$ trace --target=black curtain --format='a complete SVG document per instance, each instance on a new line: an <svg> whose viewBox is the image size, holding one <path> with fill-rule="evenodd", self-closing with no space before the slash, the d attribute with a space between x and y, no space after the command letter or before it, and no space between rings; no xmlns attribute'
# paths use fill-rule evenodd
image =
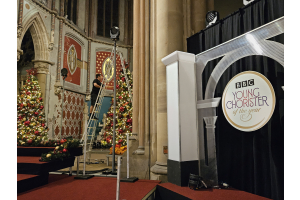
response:
<svg viewBox="0 0 300 200"><path fill-rule="evenodd" d="M234 63L225 71L218 83L215 93L215 97L221 97L224 89L229 81L237 74L244 71L256 71L267 77L271 83L274 89L276 97L276 104L273 116L265 126L258 130L251 132L243 132L236 129L229 124L223 114L221 106L217 107L216 140L218 170L219 180L227 183L235 188L269 198L277 200L284 198L284 129L283 116L284 92L281 87L284 86L283 66L269 58L261 56L249 56ZM258 0L242 8L210 27L203 30L187 39L187 48L189 53L197 54L216 46L281 17L284 16L284 0ZM205 90L209 77L220 58L209 62L205 68L203 75L203 93ZM283 34L270 39L284 44L283 38Z"/></svg>

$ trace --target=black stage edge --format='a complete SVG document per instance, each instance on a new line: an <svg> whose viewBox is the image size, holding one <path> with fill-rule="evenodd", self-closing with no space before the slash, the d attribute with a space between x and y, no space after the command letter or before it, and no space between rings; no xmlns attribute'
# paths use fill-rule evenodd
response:
<svg viewBox="0 0 300 200"><path fill-rule="evenodd" d="M17 146L17 156L40 156L44 153L47 153L54 150L55 147L29 147ZM69 154L70 152L71 156L78 156L83 155L82 151L82 147L77 147L79 148L70 148L69 150Z"/></svg>
<svg viewBox="0 0 300 200"><path fill-rule="evenodd" d="M117 175L117 171L115 170L113 173L112 169L108 169L108 170L102 172L102 174L106 174Z"/></svg>
<svg viewBox="0 0 300 200"><path fill-rule="evenodd" d="M29 174L38 175L49 172L53 171L57 171L57 170L69 167L72 167L74 164L75 157L66 158L66 159L62 161L55 161L43 163L17 163L17 173L20 174Z"/></svg>
<svg viewBox="0 0 300 200"><path fill-rule="evenodd" d="M79 176L75 176L74 179L82 179L86 180L91 178L95 176L93 175L77 175Z"/></svg>
<svg viewBox="0 0 300 200"><path fill-rule="evenodd" d="M132 183L138 180L138 178L136 177L130 177L128 178L124 178L120 179L120 182L132 182Z"/></svg>
<svg viewBox="0 0 300 200"><path fill-rule="evenodd" d="M198 175L199 173L198 164L198 160L192 161L186 161L182 162L170 160L168 158L167 163L168 169L168 173L167 178L168 176L168 182L175 184L179 186L188 186L189 177L190 173Z"/></svg>
<svg viewBox="0 0 300 200"><path fill-rule="evenodd" d="M157 185L155 193L155 200L171 200L169 199L176 200L191 200L191 199L181 195L181 194L176 193L170 190L160 186L161 185Z"/></svg>
<svg viewBox="0 0 300 200"><path fill-rule="evenodd" d="M45 173L40 175L39 175L35 177L30 178L18 181L17 184L17 193L21 193L32 189L41 186L46 185L48 182L49 173Z"/></svg>
<svg viewBox="0 0 300 200"><path fill-rule="evenodd" d="M40 156L44 153L47 153L54 150L55 147L27 147L17 146L17 156Z"/></svg>

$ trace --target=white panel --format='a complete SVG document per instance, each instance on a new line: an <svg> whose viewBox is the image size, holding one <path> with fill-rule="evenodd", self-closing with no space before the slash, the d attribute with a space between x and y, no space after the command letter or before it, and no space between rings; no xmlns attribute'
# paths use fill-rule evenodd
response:
<svg viewBox="0 0 300 200"><path fill-rule="evenodd" d="M194 62L179 61L179 86L180 96L179 100L180 110L180 122L181 144L181 161L198 160L197 139L198 141L197 133L196 110L197 112L196 105L196 92L195 69Z"/></svg>
<svg viewBox="0 0 300 200"><path fill-rule="evenodd" d="M178 82L178 63L176 62L171 64L166 67L167 81L167 107L168 139L168 159L176 161L180 161L180 141L179 120L179 103Z"/></svg>

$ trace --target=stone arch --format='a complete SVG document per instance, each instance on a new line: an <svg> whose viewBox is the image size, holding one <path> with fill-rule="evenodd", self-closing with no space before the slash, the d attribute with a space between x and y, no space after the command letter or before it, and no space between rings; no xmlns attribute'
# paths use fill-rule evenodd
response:
<svg viewBox="0 0 300 200"><path fill-rule="evenodd" d="M27 30L29 30L32 36L35 52L35 60L49 61L49 53L48 48L49 42L49 38L47 34L47 30L41 16L39 12L36 12L26 19L25 17L24 21L23 28L22 32L18 41L18 49L20 49L23 38Z"/></svg>

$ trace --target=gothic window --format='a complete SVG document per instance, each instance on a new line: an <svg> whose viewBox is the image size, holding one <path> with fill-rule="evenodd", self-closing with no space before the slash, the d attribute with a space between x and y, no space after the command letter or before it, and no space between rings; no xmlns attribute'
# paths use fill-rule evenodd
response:
<svg viewBox="0 0 300 200"><path fill-rule="evenodd" d="M71 21L75 24L77 24L77 0L65 0L64 10L65 12L65 17L67 14L67 19Z"/></svg>
<svg viewBox="0 0 300 200"><path fill-rule="evenodd" d="M98 4L97 23L97 35L105 37L110 37L110 28L113 26L119 26L119 0L98 0Z"/></svg>

